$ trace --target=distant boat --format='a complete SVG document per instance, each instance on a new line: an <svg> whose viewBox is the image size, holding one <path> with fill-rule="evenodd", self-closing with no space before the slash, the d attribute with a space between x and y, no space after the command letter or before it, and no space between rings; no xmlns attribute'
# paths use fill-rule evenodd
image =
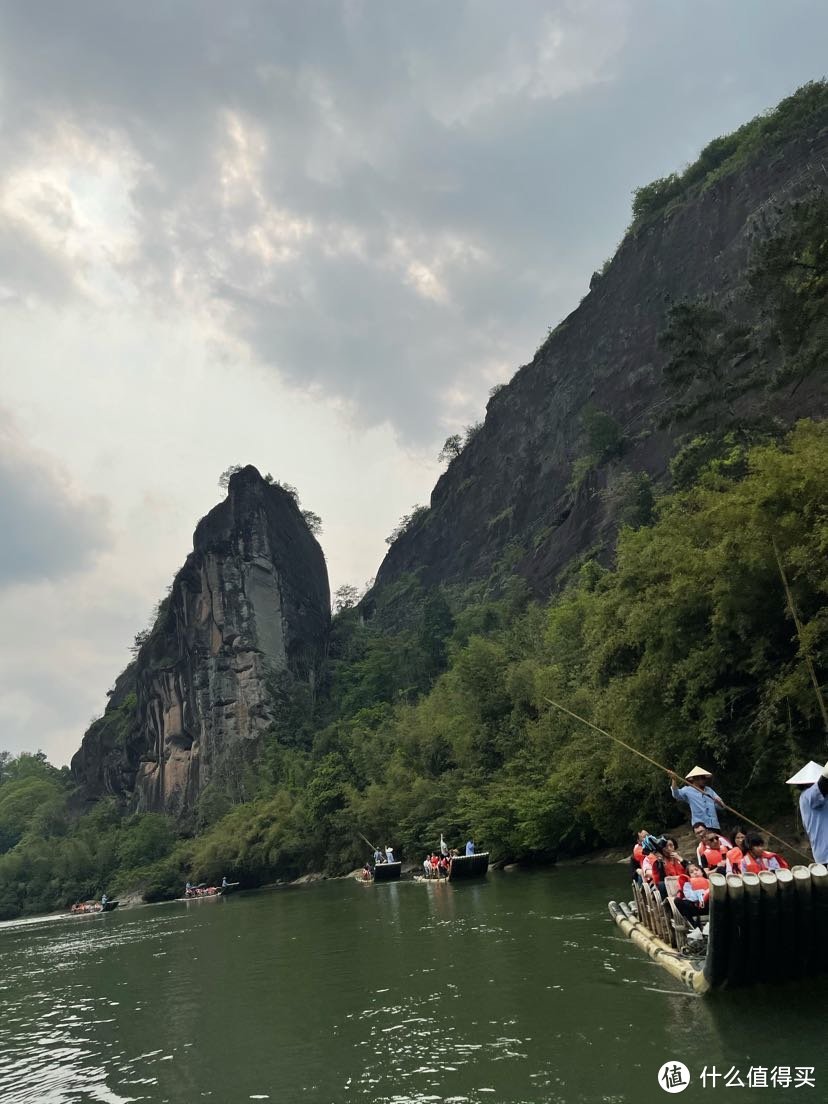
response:
<svg viewBox="0 0 828 1104"><path fill-rule="evenodd" d="M120 902L117 900L109 900L104 904L97 902L91 902L85 903L78 907L74 906L70 908L70 915L77 916L94 915L112 911L118 907Z"/></svg>
<svg viewBox="0 0 828 1104"><path fill-rule="evenodd" d="M374 867L373 874L373 878L374 882L387 882L399 880L401 875L401 861L379 863Z"/></svg>
<svg viewBox="0 0 828 1104"><path fill-rule="evenodd" d="M451 857L448 879L450 881L481 877L485 876L488 870L489 858L489 852L483 852L471 855L460 855Z"/></svg>
<svg viewBox="0 0 828 1104"><path fill-rule="evenodd" d="M200 885L192 888L195 891L176 899L179 901L196 901L214 898L225 895L232 892L239 887L240 883L238 881L218 886L212 886Z"/></svg>
<svg viewBox="0 0 828 1104"><path fill-rule="evenodd" d="M668 902L668 914L659 895L646 886L634 885L635 902L625 903L609 902L609 912L623 932L671 975L696 992L789 980L828 972L828 947L824 939L828 922L828 868L822 863L754 874L730 875L711 873L708 943L695 955L688 939L689 925Z"/></svg>

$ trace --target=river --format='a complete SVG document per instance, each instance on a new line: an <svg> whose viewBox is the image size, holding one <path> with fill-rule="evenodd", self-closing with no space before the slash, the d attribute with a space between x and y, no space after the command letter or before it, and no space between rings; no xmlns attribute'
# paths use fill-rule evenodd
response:
<svg viewBox="0 0 828 1104"><path fill-rule="evenodd" d="M367 887L343 881L132 909L105 915L0 924L0 1100L5 1104L60 1104L83 1101L233 1104L253 1100L316 1104L501 1104L596 1101L614 1104L667 1100L657 1081L659 1066L673 1060L685 1063L693 1080L681 1100L828 1100L825 983L702 997L684 991L622 936L607 916L606 901L624 891L624 868L573 867L529 873L490 873L485 881L446 886L405 882ZM814 1067L815 1088L700 1085L704 1065L724 1075L736 1067L745 1081L748 1068Z"/></svg>

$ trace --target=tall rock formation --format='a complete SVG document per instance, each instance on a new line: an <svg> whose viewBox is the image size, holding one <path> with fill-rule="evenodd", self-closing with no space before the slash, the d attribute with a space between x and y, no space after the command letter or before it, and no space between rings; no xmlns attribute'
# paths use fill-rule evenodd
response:
<svg viewBox="0 0 828 1104"><path fill-rule="evenodd" d="M702 298L721 309L727 322L742 322L755 330L763 321L746 279L758 246L774 232L794 204L828 187L828 89L820 84L802 89L768 118L755 120L729 138L717 139L683 177L660 182L677 192L668 204L633 224L605 272L592 276L591 289L576 310L558 326L528 363L490 399L484 421L436 484L427 510L420 511L389 549L363 608L369 616L378 590L414 574L422 585L461 584L517 570L538 596L548 594L567 566L586 553L611 549L621 506L645 475L654 485L668 481L668 463L681 443L709 426L711 405L672 417L664 376L665 355L657 340L672 305ZM767 371L733 383L731 426L762 418L786 426L802 416L824 417L828 409L825 375L782 383L773 380L775 351L771 337L763 350ZM602 416L619 438L611 460L590 463L589 416Z"/></svg>
<svg viewBox="0 0 828 1104"><path fill-rule="evenodd" d="M71 765L73 773L91 798L105 791L133 795L134 808L179 814L191 809L209 782L231 789L246 764L253 762L264 732L276 718L279 680L292 679L313 683L325 651L330 615L329 587L323 553L308 528L294 498L279 486L267 483L254 467L246 467L230 478L228 498L202 519L195 530L192 552L176 576L155 623L136 660L121 677L104 718L91 727ZM112 722L120 715L120 728Z"/></svg>

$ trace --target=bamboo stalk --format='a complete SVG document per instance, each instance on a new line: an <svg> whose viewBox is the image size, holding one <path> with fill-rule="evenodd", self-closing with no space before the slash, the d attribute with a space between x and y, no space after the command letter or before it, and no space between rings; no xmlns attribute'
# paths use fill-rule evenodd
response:
<svg viewBox="0 0 828 1104"><path fill-rule="evenodd" d="M803 630L793 598L781 555L775 537L771 537L772 543L779 571L785 591L788 607L794 622L802 654L812 682L819 705L826 733L828 736L828 711L810 653L804 637Z"/></svg>

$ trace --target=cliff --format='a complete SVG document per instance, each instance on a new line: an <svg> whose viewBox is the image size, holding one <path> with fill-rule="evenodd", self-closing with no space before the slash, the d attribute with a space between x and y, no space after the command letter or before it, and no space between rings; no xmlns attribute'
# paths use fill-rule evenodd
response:
<svg viewBox="0 0 828 1104"><path fill-rule="evenodd" d="M313 684L325 652L330 613L329 589L324 558L293 497L277 485L268 484L252 466L231 476L228 497L199 522L193 537L193 550L176 576L155 623L132 665L119 678L104 717L92 725L72 763L72 773L89 798L108 793L131 795L134 808L179 814L191 808L211 780L231 791L245 765L253 762L263 735L276 718L281 696L273 691L280 677Z"/></svg>
<svg viewBox="0 0 828 1104"><path fill-rule="evenodd" d="M669 484L669 462L681 445L700 433L765 424L780 429L803 416L824 417L828 403L824 371L785 382L779 371L781 352L751 285L750 272L758 252L799 202L823 193L828 182L828 95L824 84L802 89L770 116L755 120L727 139L716 139L684 176L668 178L640 191L661 196L663 203L637 217L605 272L594 274L588 296L488 404L485 420L435 485L428 510L420 511L386 554L364 608L369 615L378 591L413 573L425 587L469 582L519 572L538 596L552 591L564 570L587 553L608 556L619 522L625 520L642 488ZM701 299L720 310L726 323L743 324L754 346L746 372L743 358L733 357L725 402L682 407L665 382L666 355L659 342L672 306ZM596 423L606 440L596 446L594 439Z"/></svg>

